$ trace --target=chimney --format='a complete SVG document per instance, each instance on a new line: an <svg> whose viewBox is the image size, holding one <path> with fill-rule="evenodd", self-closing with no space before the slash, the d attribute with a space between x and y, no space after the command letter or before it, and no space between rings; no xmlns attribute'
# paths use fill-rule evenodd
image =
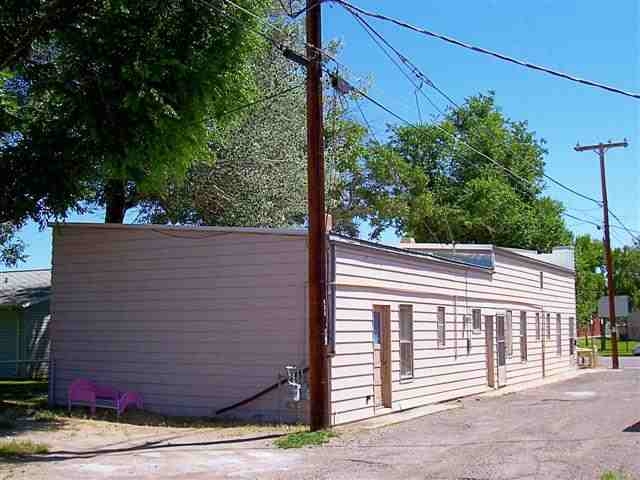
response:
<svg viewBox="0 0 640 480"><path fill-rule="evenodd" d="M405 237L400 240L400 244L415 244L416 242L414 238L412 237Z"/></svg>

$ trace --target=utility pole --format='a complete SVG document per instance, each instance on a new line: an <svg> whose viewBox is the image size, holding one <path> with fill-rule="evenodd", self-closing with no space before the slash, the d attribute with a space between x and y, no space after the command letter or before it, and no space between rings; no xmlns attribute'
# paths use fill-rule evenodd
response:
<svg viewBox="0 0 640 480"><path fill-rule="evenodd" d="M325 201L324 192L325 186L324 167L322 89L321 26L321 0L307 0L306 26L307 56L308 60L306 80L308 188L308 276L309 354L310 420L310 427L312 432L329 427L328 376L326 337L326 246Z"/></svg>
<svg viewBox="0 0 640 480"><path fill-rule="evenodd" d="M577 152L592 151L597 151L600 162L604 225L604 242L605 256L607 271L607 281L609 305L609 316L611 335L612 357L612 369L619 369L618 341L615 311L615 289L609 227L609 215L607 195L605 165L605 155L606 151L612 148L627 147L628 143L626 139L622 142L611 142L585 146L576 145L575 149ZM602 335L604 335L604 323L603 330Z"/></svg>

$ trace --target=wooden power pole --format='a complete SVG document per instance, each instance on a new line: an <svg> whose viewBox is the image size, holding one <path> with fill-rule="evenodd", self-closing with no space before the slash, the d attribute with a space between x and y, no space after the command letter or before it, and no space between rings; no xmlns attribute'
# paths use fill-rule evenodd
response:
<svg viewBox="0 0 640 480"><path fill-rule="evenodd" d="M618 340L615 310L615 290L609 226L609 215L606 182L605 163L605 155L606 151L612 148L627 147L628 143L626 139L622 142L613 143L610 141L605 144L601 143L594 145L582 146L576 145L575 150L579 152L588 151L597 151L600 161L601 181L604 225L604 244L607 273L607 285L609 304L609 316L611 335L612 357L612 369L619 369Z"/></svg>
<svg viewBox="0 0 640 480"><path fill-rule="evenodd" d="M309 62L307 68L306 102L307 108L308 207L308 304L310 419L310 427L312 431L323 429L329 427L328 376L326 337L326 257L325 198L324 193L325 185L323 147L322 68L321 47L321 0L307 0L306 29L307 46L306 51Z"/></svg>

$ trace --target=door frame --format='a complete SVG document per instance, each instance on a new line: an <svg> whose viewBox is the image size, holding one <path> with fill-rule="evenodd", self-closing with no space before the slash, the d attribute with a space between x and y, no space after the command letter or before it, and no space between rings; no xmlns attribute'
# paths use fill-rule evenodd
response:
<svg viewBox="0 0 640 480"><path fill-rule="evenodd" d="M485 331L485 339L486 361L487 383L490 388L495 388L496 384L495 379L495 364L494 360L495 356L494 349L494 317L491 315L484 315Z"/></svg>
<svg viewBox="0 0 640 480"><path fill-rule="evenodd" d="M381 408L392 408L392 381L391 358L391 334L390 305L373 305L373 311L380 312L380 349L381 397ZM374 397L374 406L377 400Z"/></svg>

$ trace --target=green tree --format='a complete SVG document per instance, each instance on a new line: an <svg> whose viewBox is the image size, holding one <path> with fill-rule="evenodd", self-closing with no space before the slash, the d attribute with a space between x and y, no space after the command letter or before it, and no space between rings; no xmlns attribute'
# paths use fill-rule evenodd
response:
<svg viewBox="0 0 640 480"><path fill-rule="evenodd" d="M630 246L625 246L615 249L613 253L614 271L616 294L621 295L628 295L631 299L633 305L636 309L640 307L640 248L637 244Z"/></svg>
<svg viewBox="0 0 640 480"><path fill-rule="evenodd" d="M510 120L495 106L494 95L472 96L462 107L451 110L437 125L424 125L392 127L389 141L383 145L372 143L365 156L364 194L373 226L373 237L378 236L385 228L393 227L398 234L415 237L418 241L490 243L514 247L548 250L554 245L570 243L571 235L560 216L564 208L560 203L542 195L545 144L527 129L527 123ZM461 143L471 144L475 149L492 158L528 182L528 186L508 175L481 155Z"/></svg>
<svg viewBox="0 0 640 480"><path fill-rule="evenodd" d="M10 267L16 266L20 262L26 260L27 257L25 253L25 243L17 237L17 230L15 226L10 223L2 223L0 226L0 265L4 265Z"/></svg>
<svg viewBox="0 0 640 480"><path fill-rule="evenodd" d="M604 258L604 253L602 241L594 240L588 235L583 235L576 238L575 245L576 271L576 307L578 322L582 325L588 325L591 318L592 314L597 312L599 298L606 293Z"/></svg>
<svg viewBox="0 0 640 480"><path fill-rule="evenodd" d="M251 98L254 92L246 66L253 52L262 41L253 31L255 20L238 12L222 0L214 0L205 3L180 0L114 0L91 2L81 8L62 8L63 2L10 2L2 11L3 26L16 26L19 40L1 51L5 75L24 83L17 111L4 108L0 119L13 118L0 144L0 177L9 179L0 191L0 221L11 221L18 225L28 218L40 219L52 215L62 215L85 200L94 199L106 206L106 222L121 222L127 208L135 204L139 197L172 177L179 178L206 149L210 126L207 122ZM240 0L241 5L259 14L265 14L266 0ZM5 97L16 92L15 82L4 80L0 89Z"/></svg>

